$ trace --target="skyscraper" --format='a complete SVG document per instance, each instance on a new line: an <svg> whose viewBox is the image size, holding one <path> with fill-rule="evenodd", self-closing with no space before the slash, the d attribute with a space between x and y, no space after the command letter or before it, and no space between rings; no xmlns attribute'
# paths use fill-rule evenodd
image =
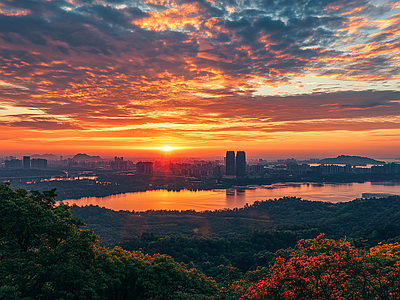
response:
<svg viewBox="0 0 400 300"><path fill-rule="evenodd" d="M30 169L31 165L30 156L23 156L23 168L26 169Z"/></svg>
<svg viewBox="0 0 400 300"><path fill-rule="evenodd" d="M226 175L228 176L232 176L236 175L235 170L235 152L233 151L227 151L226 154Z"/></svg>
<svg viewBox="0 0 400 300"><path fill-rule="evenodd" d="M246 159L245 152L243 151L237 151L236 160L236 176L239 177L244 177L246 173Z"/></svg>

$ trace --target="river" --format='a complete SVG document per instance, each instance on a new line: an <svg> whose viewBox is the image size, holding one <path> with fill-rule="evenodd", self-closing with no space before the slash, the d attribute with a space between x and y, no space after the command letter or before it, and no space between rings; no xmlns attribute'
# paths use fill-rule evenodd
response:
<svg viewBox="0 0 400 300"><path fill-rule="evenodd" d="M259 187L253 187L222 190L206 190L194 191L184 190L178 191L156 190L120 194L103 197L87 197L76 200L64 200L71 205L76 204L79 206L91 205L96 205L114 210L144 211L151 210L191 210L200 211L239 207L243 207L246 203L251 204L257 201L272 199L288 196L296 196L306 200L332 202L333 203L350 201L356 198L361 198L362 193L386 193L400 195L400 182L367 182L363 183L330 184L326 183L291 183L275 184Z"/></svg>

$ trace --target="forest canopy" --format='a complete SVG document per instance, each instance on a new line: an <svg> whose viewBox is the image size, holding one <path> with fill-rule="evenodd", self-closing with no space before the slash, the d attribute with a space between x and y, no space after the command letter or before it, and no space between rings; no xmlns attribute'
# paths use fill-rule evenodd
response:
<svg viewBox="0 0 400 300"><path fill-rule="evenodd" d="M141 252L129 252L117 247L111 250L99 246L98 238L92 231L81 229L84 224L80 219L71 217L70 206L61 203L56 206L55 189L41 193L36 191L29 193L25 190L12 190L8 184L0 184L0 299L168 299L177 299L186 295L209 295L216 292L216 283L196 270L174 261L171 257L159 254L152 256L146 255Z"/></svg>
<svg viewBox="0 0 400 300"><path fill-rule="evenodd" d="M396 243L379 243L370 248L365 241L353 239L329 239L323 233L313 238L298 239L296 231L285 230L265 231L255 231L248 235L234 237L166 236L144 233L120 243L122 247L106 248L100 245L98 236L91 230L84 229L84 221L71 215L71 207L55 201L55 190L41 192L18 189L13 191L9 184L0 184L0 299L28 300L39 299L111 299L215 299L400 299L400 245ZM280 215L279 201L274 201L268 209L262 203L240 210L244 212L262 207L264 213L274 211L276 216ZM282 203L289 210L305 210L307 203L297 199L286 199ZM400 199L392 198L384 200L393 207ZM314 236L315 230L307 231L306 226L302 224L301 231ZM284 246L290 240L294 248ZM220 212L215 212L214 218L218 218ZM389 218L384 225L391 226ZM315 214L325 214L314 210ZM248 255L256 250L253 256Z"/></svg>

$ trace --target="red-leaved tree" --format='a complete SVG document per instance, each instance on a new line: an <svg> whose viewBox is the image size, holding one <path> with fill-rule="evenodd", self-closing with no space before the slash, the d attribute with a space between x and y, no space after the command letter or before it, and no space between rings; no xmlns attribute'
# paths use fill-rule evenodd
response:
<svg viewBox="0 0 400 300"><path fill-rule="evenodd" d="M241 299L283 299L287 300L292 299L374 299L376 294L371 285L373 278L368 271L370 264L364 251L353 249L347 241L335 241L327 239L322 234L315 239L300 240L297 246L290 254L288 258L278 257L275 264L271 268L269 275L264 279L250 287Z"/></svg>

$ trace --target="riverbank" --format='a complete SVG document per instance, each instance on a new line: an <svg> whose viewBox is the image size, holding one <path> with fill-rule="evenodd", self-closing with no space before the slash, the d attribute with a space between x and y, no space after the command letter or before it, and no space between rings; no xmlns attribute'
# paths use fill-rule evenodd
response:
<svg viewBox="0 0 400 300"><path fill-rule="evenodd" d="M66 200L70 205L75 204L79 206L96 205L117 211L121 210L126 211L137 211L160 210L180 211L191 210L197 212L241 208L247 205L251 205L256 202L271 199L276 199L284 197L299 197L306 200L335 203L342 202L347 202L362 197L362 194L400 194L400 182L392 182L338 183L279 183L260 187L252 186L242 186L226 189L200 190L188 190L170 191L161 189L138 192L123 193L104 197L86 197L79 199L74 199Z"/></svg>
<svg viewBox="0 0 400 300"><path fill-rule="evenodd" d="M208 191L216 189L251 189L258 186L266 186L276 184L291 184L302 183L325 184L356 183L388 181L400 181L400 175L378 174L344 174L310 175L306 177L296 176L289 177L285 176L275 176L271 178L243 178L239 179L231 178L199 178L171 175L140 175L129 173L120 173L108 171L98 171L86 176L82 176L76 180L48 180L56 176L55 172L47 171L33 180L25 177L17 176L10 181L13 188L21 188L29 190L37 190L42 191L57 188L57 200L78 199L85 197L107 197L107 196L133 192L142 192L154 190L161 190L174 191L189 190L193 191L200 190ZM64 173L56 173L59 178Z"/></svg>

